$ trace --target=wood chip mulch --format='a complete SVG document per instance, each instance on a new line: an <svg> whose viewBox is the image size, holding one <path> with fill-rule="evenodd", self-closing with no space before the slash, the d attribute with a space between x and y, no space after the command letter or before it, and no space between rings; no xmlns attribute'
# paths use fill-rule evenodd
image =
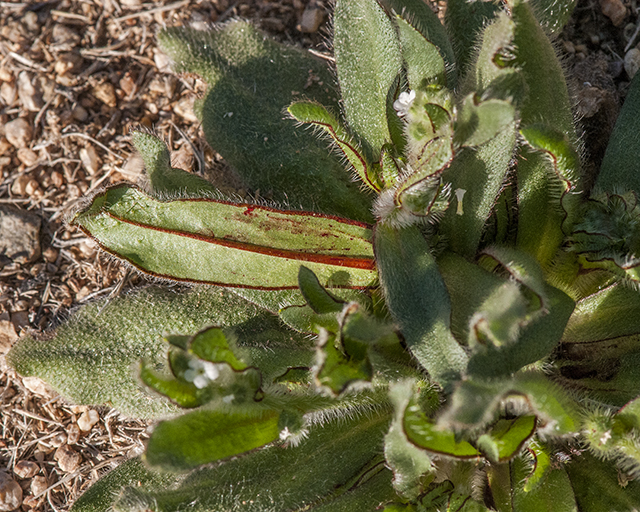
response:
<svg viewBox="0 0 640 512"><path fill-rule="evenodd" d="M74 307L95 299L118 295L145 279L103 254L82 234L64 223L82 198L105 185L138 179L142 171L141 159L131 149L129 130L142 125L153 129L169 143L174 166L203 174L222 186L235 186L221 157L205 143L202 131L191 110L194 99L204 91L204 84L192 77L175 76L169 71L167 58L156 48L155 33L163 26L189 25L202 29L235 17L248 18L281 41L326 52L329 0L186 0L143 3L139 0L32 0L26 2L0 1L0 205L34 213L39 222L39 239L27 256L13 259L0 255L0 495L21 496L16 509L66 512L75 498L97 478L123 460L142 451L149 427L146 423L124 418L112 409L71 406L36 378L22 378L5 366L3 356L22 332L48 330L65 318ZM599 2L581 0L572 21L557 42L573 81L577 107L583 120L585 147L598 160L628 85L633 62L625 67L625 59L640 41L636 0L603 0ZM0 510L12 510L8 503L0 503ZM433 8L444 12L446 1Z"/></svg>

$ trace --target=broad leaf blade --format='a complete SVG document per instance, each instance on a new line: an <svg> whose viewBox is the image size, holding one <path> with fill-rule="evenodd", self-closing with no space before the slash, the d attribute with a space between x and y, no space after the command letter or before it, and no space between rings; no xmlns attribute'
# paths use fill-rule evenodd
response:
<svg viewBox="0 0 640 512"><path fill-rule="evenodd" d="M389 415L364 409L365 413L344 409L344 416L326 422L321 429L317 426L312 428L308 438L295 447L272 446L246 454L226 462L194 471L178 486L153 493L135 492L135 488L129 487L116 502L115 509L121 512L139 510L145 508L166 512L175 512L188 508L196 512L216 510L232 510L245 500L243 508L250 507L254 510L296 510L337 497L349 491L382 461L380 455L383 437L389 422ZM297 469L295 476L291 474L292 468Z"/></svg>
<svg viewBox="0 0 640 512"><path fill-rule="evenodd" d="M633 191L640 196L640 170L638 154L638 135L640 131L640 117L637 113L640 109L640 76L635 76L632 82L622 109L619 115L602 163L600 171L594 188L594 192L602 191L615 193Z"/></svg>
<svg viewBox="0 0 640 512"><path fill-rule="evenodd" d="M413 227L396 230L384 224L379 224L376 228L374 241L376 258L381 282L390 312L398 323L411 352L436 381L446 386L457 380L466 367L467 355L452 335L450 329L450 303L448 293L426 241L418 228Z"/></svg>
<svg viewBox="0 0 640 512"><path fill-rule="evenodd" d="M350 179L338 156L330 154L325 143L313 134L295 126L292 120L283 118L282 111L302 95L337 110L339 97L333 87L334 77L324 62L292 46L282 45L266 37L247 22L234 20L215 30L199 31L179 27L162 30L158 35L159 45L175 62L174 71L200 74L209 85L205 98L196 104L196 114L202 121L202 127L208 142L242 178L252 192L287 205L371 222L370 201Z"/></svg>
<svg viewBox="0 0 640 512"><path fill-rule="evenodd" d="M73 222L98 241L104 249L131 263L141 270L157 276L187 281L219 285L263 289L278 289L297 288L299 267L303 263L316 273L323 284L340 288L363 288L369 286L375 278L370 230L366 225L353 221L304 212L282 211L255 205L230 203L211 199L158 201L132 187L116 187L96 196L88 209L76 215Z"/></svg>
<svg viewBox="0 0 640 512"><path fill-rule="evenodd" d="M345 114L350 130L359 138L364 147L368 160L377 162L383 145L391 139L387 118L387 106L389 94L401 69L401 52L397 35L391 21L376 0L337 0L334 13L334 44L337 74L344 106Z"/></svg>
<svg viewBox="0 0 640 512"><path fill-rule="evenodd" d="M278 439L280 430L278 426L279 413L271 410L256 411L248 413L208 410L197 410L171 420L160 422L155 428L148 442L145 458L147 463L160 469L178 471L185 470L240 454L268 444Z"/></svg>
<svg viewBox="0 0 640 512"><path fill-rule="evenodd" d="M143 357L161 366L165 364L168 345L162 338L168 333L194 333L212 324L227 326L241 324L255 317L262 317L261 322L270 322L256 307L234 295L220 290L198 287L190 291L176 292L150 287L129 295L94 303L84 307L57 330L55 337L45 342L25 337L8 354L7 361L24 376L35 375L47 381L64 396L75 403L93 405L108 403L126 415L133 417L150 418L178 412L177 408L166 400L145 391L141 388L134 369ZM293 331L289 331L289 336L297 336Z"/></svg>
<svg viewBox="0 0 640 512"><path fill-rule="evenodd" d="M180 475L170 474L148 469L138 457L126 461L102 477L80 496L73 504L71 508L72 512L104 512L111 510L122 489L129 486L135 486L149 492L160 491L178 483L184 478Z"/></svg>

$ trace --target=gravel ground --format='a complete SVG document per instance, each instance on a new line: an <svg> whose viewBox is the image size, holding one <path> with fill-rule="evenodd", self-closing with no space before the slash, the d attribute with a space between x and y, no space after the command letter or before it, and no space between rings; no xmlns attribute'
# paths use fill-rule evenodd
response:
<svg viewBox="0 0 640 512"><path fill-rule="evenodd" d="M44 331L64 319L74 307L100 297L115 296L145 279L96 250L92 242L64 222L81 198L97 188L124 180L135 181L141 174L141 162L130 146L129 129L141 125L154 128L169 143L174 166L202 173L221 186L243 191L220 156L207 146L191 108L194 99L205 90L196 78L171 75L163 55L157 51L154 35L160 27L190 24L200 28L238 16L250 19L279 40L326 52L328 1L302 0L208 0L144 3L140 0L53 0L42 2L0 2L0 421L0 511L15 508L64 511L87 486L123 459L142 450L148 425L121 417L112 409L69 406L35 377L22 379L4 365L3 355L24 330ZM632 74L640 67L638 8L635 0L581 1L557 44L569 76L582 126L588 176L597 169ZM443 12L446 1L433 8Z"/></svg>

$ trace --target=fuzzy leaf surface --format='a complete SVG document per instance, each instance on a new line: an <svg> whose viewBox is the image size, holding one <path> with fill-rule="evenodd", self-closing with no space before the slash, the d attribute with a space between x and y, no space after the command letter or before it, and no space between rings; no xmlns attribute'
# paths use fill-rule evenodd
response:
<svg viewBox="0 0 640 512"><path fill-rule="evenodd" d="M181 471L190 469L249 451L277 440L279 436L278 419L279 415L277 411L264 411L249 413L209 410L197 410L174 419L160 422L155 428L148 442L144 458L150 466L165 470Z"/></svg>
<svg viewBox="0 0 640 512"><path fill-rule="evenodd" d="M168 333L194 333L212 324L224 326L239 326L256 318L259 324L271 326L266 336L276 342L283 332L276 319L242 299L220 289L198 287L188 291L176 293L150 286L133 294L90 304L82 308L66 323L59 327L54 338L45 342L29 337L23 338L8 354L7 362L24 376L35 375L47 381L64 396L75 403L91 405L109 404L127 416L143 418L150 418L178 412L176 406L141 388L134 369L142 358L164 367L168 347L162 337ZM292 330L283 336L294 341L298 335Z"/></svg>
<svg viewBox="0 0 640 512"><path fill-rule="evenodd" d="M638 155L638 148L640 144L640 120L638 114L640 107L640 76L635 76L632 81L622 109L618 117L607 148L593 192L601 191L617 193L631 191L640 194L640 169Z"/></svg>
<svg viewBox="0 0 640 512"><path fill-rule="evenodd" d="M87 210L76 215L73 222L98 241L105 250L131 263L142 271L161 277L225 286L265 289L298 288L298 268L302 262L315 272L325 285L347 288L367 287L375 278L372 248L370 240L371 232L367 225L344 219L306 212L282 211L260 206L205 199L158 201L134 188L119 186L95 197Z"/></svg>
<svg viewBox="0 0 640 512"><path fill-rule="evenodd" d="M393 485L398 494L406 499L415 499L424 489L424 485L431 478L424 478L434 470L430 459L426 452L409 441L406 436L403 423L405 412L413 393L413 386L411 381L402 381L391 386L389 393L395 410L394 417L389 430L385 437L384 451L387 464L392 469L394 474Z"/></svg>
<svg viewBox="0 0 640 512"><path fill-rule="evenodd" d="M149 180L152 193L161 196L184 195L196 197L216 193L216 188L208 181L196 175L177 168L172 168L169 150L164 142L160 138L145 132L132 132L132 142L142 157L145 165L145 170Z"/></svg>
<svg viewBox="0 0 640 512"><path fill-rule="evenodd" d="M429 6L420 0L380 0L381 4L390 12L394 13L401 19L422 35L422 37L436 48L444 62L448 88L455 89L457 81L457 75L459 71L455 63L454 51L449 37L444 27L437 16ZM403 41L403 54L408 71L409 66L406 57L405 43Z"/></svg>
<svg viewBox="0 0 640 512"><path fill-rule="evenodd" d="M392 140L387 119L387 107L389 94L400 71L402 63L399 40L391 21L376 0L337 0L334 12L334 44L337 74L344 106L345 115L350 129L363 145L368 159L372 161L377 160L383 145Z"/></svg>
<svg viewBox="0 0 640 512"><path fill-rule="evenodd" d="M325 422L321 427L313 426L308 437L295 447L285 447L277 444L233 459L222 464L196 470L187 476L180 485L157 492L139 492L130 486L123 492L113 508L119 512L132 512L144 507L161 512L176 512L188 506L195 512L218 510L231 510L244 500L243 509L253 512L269 510L295 511L321 505L323 501L339 498L357 489L360 482L366 482L368 473L374 476L383 462L380 456L384 434L390 417L385 413L362 410L356 409L345 410L343 417ZM299 468L295 475L291 475L292 468Z"/></svg>
<svg viewBox="0 0 640 512"><path fill-rule="evenodd" d="M229 163L250 189L284 204L370 222L370 199L352 183L339 158L327 151L326 144L313 134L295 126L294 122L283 117L282 112L303 93L307 98L337 109L338 96L333 87L334 79L325 62L292 46L285 46L266 37L247 22L234 20L212 31L198 31L181 27L165 29L158 34L159 46L173 59L175 72L199 74L208 83L208 89L204 99L196 103L196 115L200 118L207 141Z"/></svg>
<svg viewBox="0 0 640 512"><path fill-rule="evenodd" d="M81 495L73 504L71 508L72 512L103 512L110 510L122 489L129 486L139 486L148 491L164 489L179 482L183 477L178 475L159 472L148 469L138 457L126 461L102 477Z"/></svg>
<svg viewBox="0 0 640 512"><path fill-rule="evenodd" d="M467 355L450 332L450 300L445 286L435 261L429 251L429 247L418 227L413 227L396 230L384 224L376 226L374 241L376 258L381 282L390 312L398 323L407 343L408 348L421 365L430 373L431 377L445 386L456 380L465 368L467 361Z"/></svg>

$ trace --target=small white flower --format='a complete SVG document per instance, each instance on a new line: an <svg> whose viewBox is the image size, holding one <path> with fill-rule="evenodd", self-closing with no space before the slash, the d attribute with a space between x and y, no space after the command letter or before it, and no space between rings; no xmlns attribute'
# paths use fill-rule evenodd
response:
<svg viewBox="0 0 640 512"><path fill-rule="evenodd" d="M279 435L280 440L284 441L288 439L293 436L293 433L290 432L288 428L288 427L285 426L283 430L282 429Z"/></svg>
<svg viewBox="0 0 640 512"><path fill-rule="evenodd" d="M399 116L403 116L407 114L416 96L415 90L412 90L408 92L403 92L399 95L398 99L394 102L393 107L397 112Z"/></svg>
<svg viewBox="0 0 640 512"><path fill-rule="evenodd" d="M611 437L612 437L611 432L609 429L608 431L604 432L604 433L600 439L601 440L599 440L602 445L606 444Z"/></svg>
<svg viewBox="0 0 640 512"><path fill-rule="evenodd" d="M207 361L203 361L196 359L192 359L189 363L190 369L186 370L184 374L184 379L192 383L199 389L206 387L210 382L216 379L219 375L219 370L215 364Z"/></svg>
<svg viewBox="0 0 640 512"><path fill-rule="evenodd" d="M455 193L457 201L457 207L456 214L458 215L462 215L464 214L463 209L463 198L467 190L459 188L455 190Z"/></svg>

